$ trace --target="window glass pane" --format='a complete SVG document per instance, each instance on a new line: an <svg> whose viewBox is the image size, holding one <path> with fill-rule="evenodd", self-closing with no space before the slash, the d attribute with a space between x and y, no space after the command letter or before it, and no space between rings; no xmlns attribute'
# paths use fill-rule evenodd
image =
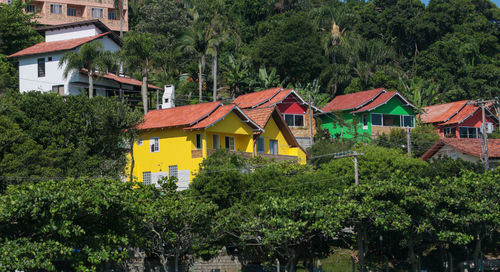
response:
<svg viewBox="0 0 500 272"><path fill-rule="evenodd" d="M38 77L45 77L45 58L40 58L36 61L38 61Z"/></svg>
<svg viewBox="0 0 500 272"><path fill-rule="evenodd" d="M235 146L234 137L228 137L229 141L229 145L228 149L232 151L236 150L235 149Z"/></svg>
<svg viewBox="0 0 500 272"><path fill-rule="evenodd" d="M51 13L56 14L62 14L62 5L52 4L50 5Z"/></svg>
<svg viewBox="0 0 500 272"><path fill-rule="evenodd" d="M213 135L212 144L212 148L214 149L218 149L220 148L220 144L219 135Z"/></svg>
<svg viewBox="0 0 500 272"><path fill-rule="evenodd" d="M278 154L278 141L276 140L270 140L270 153L276 155Z"/></svg>
<svg viewBox="0 0 500 272"><path fill-rule="evenodd" d="M470 128L468 129L469 131L469 138L477 138L478 133L477 132L477 128Z"/></svg>
<svg viewBox="0 0 500 272"><path fill-rule="evenodd" d="M159 150L159 138L157 137L152 137L154 138L150 138L150 152L158 152Z"/></svg>
<svg viewBox="0 0 500 272"><path fill-rule="evenodd" d="M400 117L396 115L383 115L383 126L399 126Z"/></svg>
<svg viewBox="0 0 500 272"><path fill-rule="evenodd" d="M402 116L402 122L403 122L402 126L405 127L413 127L413 116Z"/></svg>
<svg viewBox="0 0 500 272"><path fill-rule="evenodd" d="M140 146L142 146L143 142L143 139L141 138L140 137L137 141L137 145Z"/></svg>
<svg viewBox="0 0 500 272"><path fill-rule="evenodd" d="M381 126L382 124L382 115L380 114L371 114L371 117L372 125L376 125Z"/></svg>
<svg viewBox="0 0 500 272"><path fill-rule="evenodd" d="M28 4L25 9L27 13L28 12L35 12L35 5L31 4Z"/></svg>
<svg viewBox="0 0 500 272"><path fill-rule="evenodd" d="M200 134L196 134L196 149L202 149L202 135Z"/></svg>
<svg viewBox="0 0 500 272"><path fill-rule="evenodd" d="M151 183L151 172L143 172L143 183L146 185L150 185Z"/></svg>
<svg viewBox="0 0 500 272"><path fill-rule="evenodd" d="M67 11L67 15L70 16L76 16L76 9L74 8L69 8L68 6Z"/></svg>
<svg viewBox="0 0 500 272"><path fill-rule="evenodd" d="M363 121L362 119L363 123L363 126L367 126L368 125L367 114L364 114L362 117Z"/></svg>
<svg viewBox="0 0 500 272"><path fill-rule="evenodd" d="M302 115L295 115L295 126L304 126L304 116Z"/></svg>
<svg viewBox="0 0 500 272"><path fill-rule="evenodd" d="M294 116L290 114L285 114L284 117L285 115L285 120L288 126L294 126Z"/></svg>
<svg viewBox="0 0 500 272"><path fill-rule="evenodd" d="M114 10L112 11L108 11L108 19L112 20L116 20L117 18L115 11Z"/></svg>
<svg viewBox="0 0 500 272"><path fill-rule="evenodd" d="M103 16L103 9L97 8L92 8L92 16L95 18L102 18Z"/></svg>
<svg viewBox="0 0 500 272"><path fill-rule="evenodd" d="M264 138L260 137L258 137L257 142L257 152L262 153L266 152L265 151L265 143Z"/></svg>
<svg viewBox="0 0 500 272"><path fill-rule="evenodd" d="M468 138L468 129L465 127L459 127L459 130L460 138Z"/></svg>
<svg viewBox="0 0 500 272"><path fill-rule="evenodd" d="M168 173L169 177L176 177L177 179L178 175L178 170L177 165L172 165L168 167Z"/></svg>

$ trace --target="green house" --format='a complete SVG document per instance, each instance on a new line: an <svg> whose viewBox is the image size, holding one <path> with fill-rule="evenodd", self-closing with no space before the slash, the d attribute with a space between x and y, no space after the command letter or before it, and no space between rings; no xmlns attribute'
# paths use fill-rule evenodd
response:
<svg viewBox="0 0 500 272"><path fill-rule="evenodd" d="M415 125L416 107L411 104L397 92L389 92L382 88L337 96L320 110L324 111L316 116L321 120L321 128L328 130L332 138L341 139L351 139L355 138L359 141L368 141L377 135L390 132L392 128L413 128Z"/></svg>

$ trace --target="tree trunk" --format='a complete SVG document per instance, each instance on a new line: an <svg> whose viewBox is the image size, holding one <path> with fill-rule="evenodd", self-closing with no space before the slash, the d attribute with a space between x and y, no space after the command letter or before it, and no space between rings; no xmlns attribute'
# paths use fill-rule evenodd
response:
<svg viewBox="0 0 500 272"><path fill-rule="evenodd" d="M198 80L199 94L199 102L202 102L202 63L201 59L198 66L199 70Z"/></svg>
<svg viewBox="0 0 500 272"><path fill-rule="evenodd" d="M168 271L168 264L167 259L166 259L164 254L160 254L160 262L165 272Z"/></svg>
<svg viewBox="0 0 500 272"><path fill-rule="evenodd" d="M142 72L143 77L141 89L141 93L143 105L144 113L145 115L148 111L148 105L147 100L148 96L147 92L148 88L147 84L148 80L148 71L147 64L148 66L148 62L146 59L146 66L147 67L143 68L143 74Z"/></svg>
<svg viewBox="0 0 500 272"><path fill-rule="evenodd" d="M93 72L89 69L88 73L89 89L89 98L92 99L93 97L93 89L94 91L93 84Z"/></svg>
<svg viewBox="0 0 500 272"><path fill-rule="evenodd" d="M474 271L478 272L479 270L479 260L481 249L481 241L482 243L481 233L479 229L476 232L475 242L475 246L473 254L474 268L475 266Z"/></svg>
<svg viewBox="0 0 500 272"><path fill-rule="evenodd" d="M410 233L408 242L409 258L411 267L411 271L413 272L417 272L418 267L417 260L414 249L413 237L412 237Z"/></svg>
<svg viewBox="0 0 500 272"><path fill-rule="evenodd" d="M179 272L179 251L176 247L175 257L174 270L175 272Z"/></svg>
<svg viewBox="0 0 500 272"><path fill-rule="evenodd" d="M214 49L215 53L212 59L213 80L213 101L216 101L217 99L217 77L218 63L217 48L215 47Z"/></svg>

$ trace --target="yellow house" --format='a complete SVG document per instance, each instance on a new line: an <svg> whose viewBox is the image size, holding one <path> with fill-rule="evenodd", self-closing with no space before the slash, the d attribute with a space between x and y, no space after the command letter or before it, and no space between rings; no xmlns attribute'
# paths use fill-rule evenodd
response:
<svg viewBox="0 0 500 272"><path fill-rule="evenodd" d="M176 176L179 180L178 185L179 189L186 189L199 168L199 164L216 149L223 148L251 157L260 154L270 156L276 159L297 159L305 164L305 152L299 148L295 139L288 129L283 132L283 128L287 128L283 120L276 122L274 117L266 122L263 127L250 117L254 113L249 111L248 114L233 104L225 105L219 102L211 102L150 111L145 115L143 123L138 127L140 131L138 140L133 144L133 152L134 160L133 175L138 181L150 184L157 184L158 179L165 176ZM257 145L263 141L258 139L268 140L263 152L257 152ZM269 116L279 115L274 108ZM131 166L129 162L127 173Z"/></svg>

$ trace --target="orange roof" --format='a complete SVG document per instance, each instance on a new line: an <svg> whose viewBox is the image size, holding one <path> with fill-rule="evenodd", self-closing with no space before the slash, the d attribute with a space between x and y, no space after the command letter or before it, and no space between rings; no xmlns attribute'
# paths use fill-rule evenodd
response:
<svg viewBox="0 0 500 272"><path fill-rule="evenodd" d="M113 80L120 83L137 86L142 86L142 81L134 79L129 77L123 76L118 76L114 74L110 73L106 73L106 74L102 76L102 77ZM161 90L162 88L156 86L152 84L148 84L148 88ZM84 68L79 71L82 72L80 73L87 74L87 69L84 69Z"/></svg>
<svg viewBox="0 0 500 272"><path fill-rule="evenodd" d="M467 104L468 100L462 100L464 101L459 101L448 103L436 105L428 106L423 108L423 114L420 115L420 119L425 123L434 123L445 122L449 120L463 108Z"/></svg>
<svg viewBox="0 0 500 272"><path fill-rule="evenodd" d="M481 153L481 140L479 139L448 138L444 138L439 140L421 156L421 159L428 160L441 149L444 145L448 145L461 152L465 154L468 154L473 156L480 157ZM500 139L488 139L488 158L500 158Z"/></svg>
<svg viewBox="0 0 500 272"><path fill-rule="evenodd" d="M200 129L207 128L213 125L219 121L224 119L230 112L234 112L236 114L250 126L251 128L260 130L261 131L264 129L258 125L234 104L230 104L219 107L206 118L192 126L184 128L188 130L193 129Z"/></svg>
<svg viewBox="0 0 500 272"><path fill-rule="evenodd" d="M447 121L439 125L448 125L452 124L461 123L471 116L473 114L478 110L479 110L479 107L474 105L465 105L460 111Z"/></svg>
<svg viewBox="0 0 500 272"><path fill-rule="evenodd" d="M279 93L282 89L281 87L277 87L275 88L269 89L256 92L238 96L233 102L235 104L239 107L243 109L246 108L250 108L258 106L266 102L272 98Z"/></svg>
<svg viewBox="0 0 500 272"><path fill-rule="evenodd" d="M325 112L337 111L342 110L348 110L352 109L354 110L364 106L365 105L376 98L381 94L386 92L383 87L377 89L369 90L360 92L342 95L337 96L325 106L321 110Z"/></svg>
<svg viewBox="0 0 500 272"><path fill-rule="evenodd" d="M137 129L146 129L163 128L179 126L191 126L205 118L222 105L220 102L211 102L207 103L204 103L192 105L182 106L166 109L154 110L148 112L144 117L144 122L139 125Z"/></svg>
<svg viewBox="0 0 500 272"><path fill-rule="evenodd" d="M271 116L271 115L275 109L275 107L267 107L265 108L245 109L244 108L243 112L262 128L266 128L265 127Z"/></svg>
<svg viewBox="0 0 500 272"><path fill-rule="evenodd" d="M376 99L359 109L353 112L360 112L372 110L382 105L387 103L392 97L397 96L402 100L407 103L407 105L414 107L413 105L412 105L403 98L398 92L394 91L390 92L388 92L380 94Z"/></svg>
<svg viewBox="0 0 500 272"><path fill-rule="evenodd" d="M101 34L89 37L79 38L74 39L57 41L49 42L42 42L22 50L15 53L7 57L17 57L29 55L46 53L50 52L63 51L73 49L77 47L86 43L110 34L112 32L106 32Z"/></svg>
<svg viewBox="0 0 500 272"><path fill-rule="evenodd" d="M261 105L258 105L258 107L268 107L280 102L284 100L293 90L291 89L281 89L277 94L268 101L265 103Z"/></svg>

